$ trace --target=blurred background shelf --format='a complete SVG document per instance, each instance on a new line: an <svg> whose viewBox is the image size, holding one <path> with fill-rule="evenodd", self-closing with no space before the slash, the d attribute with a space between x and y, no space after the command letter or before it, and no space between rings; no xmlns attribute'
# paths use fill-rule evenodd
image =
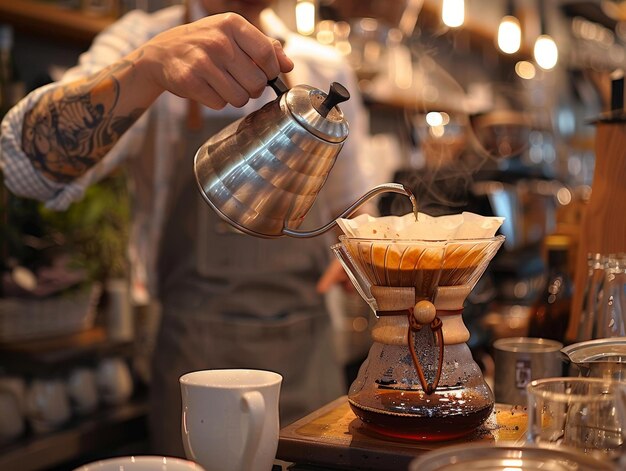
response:
<svg viewBox="0 0 626 471"><path fill-rule="evenodd" d="M130 341L116 341L108 338L103 327L96 327L76 334L22 342L0 344L0 367L9 373L16 374L37 376L41 374L48 375L52 374L57 370L64 370L73 365L88 360L92 362L104 357L111 356L131 357L134 351L134 344Z"/></svg>
<svg viewBox="0 0 626 471"><path fill-rule="evenodd" d="M112 23L115 18L86 14L80 11L64 8L55 4L34 0L0 0L0 22L10 23L20 32L24 32L36 36L53 38L78 43L85 46L89 45L95 35Z"/></svg>
<svg viewBox="0 0 626 471"><path fill-rule="evenodd" d="M70 469L90 461L114 456L117 449L117 454L132 453L145 453L147 432L146 418L147 410L147 402L142 395L126 403L118 406L105 408L85 418L76 418L61 429L44 435L32 435L6 446L0 446L0 470L19 470L24 471L45 469L50 470Z"/></svg>

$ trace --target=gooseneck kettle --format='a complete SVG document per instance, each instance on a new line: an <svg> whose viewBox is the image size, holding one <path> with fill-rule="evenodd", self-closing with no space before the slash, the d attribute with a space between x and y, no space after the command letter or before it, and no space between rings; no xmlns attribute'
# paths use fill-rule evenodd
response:
<svg viewBox="0 0 626 471"><path fill-rule="evenodd" d="M349 93L341 84L334 82L327 93L307 85L299 85L288 89L278 78L268 82L277 94L277 98L248 115L234 122L206 141L197 151L194 161L194 173L203 198L221 218L243 232L259 237L274 238L286 235L293 237L313 237L328 231L336 224L336 219L317 229L306 231L297 231L325 182L348 135L348 124L338 104L349 99ZM367 201L380 193L391 192L404 194L412 198L410 190L399 184L390 183L375 186L336 218L348 217Z"/></svg>

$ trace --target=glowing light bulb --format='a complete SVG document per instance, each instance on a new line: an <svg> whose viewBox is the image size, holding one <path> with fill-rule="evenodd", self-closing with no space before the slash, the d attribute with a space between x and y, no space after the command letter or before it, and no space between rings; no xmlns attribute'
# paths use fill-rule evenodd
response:
<svg viewBox="0 0 626 471"><path fill-rule="evenodd" d="M450 27L458 27L464 24L464 0L443 0L442 9L442 20L444 24Z"/></svg>
<svg viewBox="0 0 626 471"><path fill-rule="evenodd" d="M558 60L558 49L553 39L548 35L541 35L536 40L534 48L534 56L535 60L540 67L547 70L554 68Z"/></svg>
<svg viewBox="0 0 626 471"><path fill-rule="evenodd" d="M518 76L524 79L530 80L534 78L536 74L535 66L531 62L525 61L519 61L515 66L515 70Z"/></svg>
<svg viewBox="0 0 626 471"><path fill-rule="evenodd" d="M313 2L304 0L305 1L299 1L296 5L295 11L296 17L296 26L298 33L305 35L311 35L315 29L315 5Z"/></svg>
<svg viewBox="0 0 626 471"><path fill-rule="evenodd" d="M317 29L316 38L319 43L329 45L333 43L335 39L334 34L334 22L329 20L323 20L317 25Z"/></svg>
<svg viewBox="0 0 626 471"><path fill-rule="evenodd" d="M428 112L425 119L426 119L427 124L432 127L444 125L444 121L443 114L439 112Z"/></svg>
<svg viewBox="0 0 626 471"><path fill-rule="evenodd" d="M513 16L504 16L502 19L498 29L498 46L503 53L512 54L518 51L521 45L521 29L520 24L517 18Z"/></svg>

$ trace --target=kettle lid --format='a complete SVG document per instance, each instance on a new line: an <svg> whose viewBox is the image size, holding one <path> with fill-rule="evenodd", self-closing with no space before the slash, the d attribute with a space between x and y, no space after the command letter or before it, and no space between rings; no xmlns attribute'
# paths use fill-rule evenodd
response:
<svg viewBox="0 0 626 471"><path fill-rule="evenodd" d="M284 95L286 105L295 120L310 132L321 139L333 143L341 143L347 138L349 130L348 124L341 110L335 105L349 99L349 92L339 83L333 81L328 94L316 88L306 85L299 85L292 88Z"/></svg>

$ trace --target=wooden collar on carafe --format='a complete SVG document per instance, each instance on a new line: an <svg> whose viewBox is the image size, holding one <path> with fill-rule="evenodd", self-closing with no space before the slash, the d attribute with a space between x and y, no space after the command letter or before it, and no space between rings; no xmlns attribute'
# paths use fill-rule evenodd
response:
<svg viewBox="0 0 626 471"><path fill-rule="evenodd" d="M187 110L186 123L187 129L196 131L201 129L203 123L201 107L204 106L193 100L187 97ZM191 22L189 2L185 1L185 11L184 22L187 23ZM284 74L279 74L283 82L289 89L291 86L288 76ZM281 38L277 38L283 45L285 41Z"/></svg>
<svg viewBox="0 0 626 471"><path fill-rule="evenodd" d="M414 287L400 287L378 286L371 287L373 297L377 300L378 308L376 312L378 316L406 316L407 309L415 307L417 301ZM451 309L449 307L457 307L448 303L448 305L439 307L439 302L434 302L437 306L436 313L437 317L463 314L463 308Z"/></svg>

